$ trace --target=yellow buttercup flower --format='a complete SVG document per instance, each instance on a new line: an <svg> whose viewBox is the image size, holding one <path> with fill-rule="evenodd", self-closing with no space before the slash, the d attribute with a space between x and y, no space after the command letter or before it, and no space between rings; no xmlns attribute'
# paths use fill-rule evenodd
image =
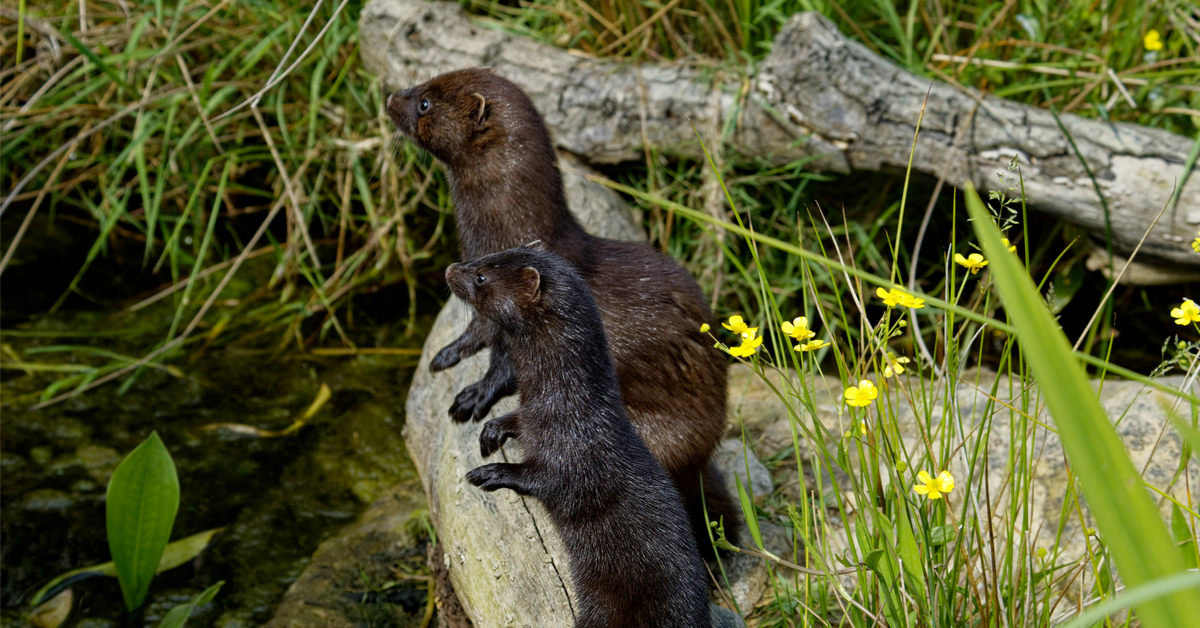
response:
<svg viewBox="0 0 1200 628"><path fill-rule="evenodd" d="M883 375L887 378L904 373L906 369L903 365L908 363L911 361L906 357L897 357L893 354L889 352L887 355L888 366L884 370Z"/></svg>
<svg viewBox="0 0 1200 628"><path fill-rule="evenodd" d="M1198 237L1190 244L1195 252L1200 253L1200 232L1198 232Z"/></svg>
<svg viewBox="0 0 1200 628"><path fill-rule="evenodd" d="M816 339L794 346L795 351L807 352L819 349L829 345L827 341Z"/></svg>
<svg viewBox="0 0 1200 628"><path fill-rule="evenodd" d="M729 318L727 323L722 323L722 326L736 334L756 333L758 328L751 328L744 322L741 316L735 315Z"/></svg>
<svg viewBox="0 0 1200 628"><path fill-rule="evenodd" d="M981 269L990 263L985 260L981 254L977 253L973 253L964 259L963 255L956 253L953 260L958 264L970 270L971 274L975 274Z"/></svg>
<svg viewBox="0 0 1200 628"><path fill-rule="evenodd" d="M892 307L896 306L898 302L895 290L887 291L880 287L876 291L877 296L884 301L885 305Z"/></svg>
<svg viewBox="0 0 1200 628"><path fill-rule="evenodd" d="M901 292L899 301L900 305L913 309L919 309L923 307L926 300Z"/></svg>
<svg viewBox="0 0 1200 628"><path fill-rule="evenodd" d="M1176 324L1181 325L1185 325L1195 322L1200 322L1200 306L1190 299L1185 299L1179 308L1172 309L1170 313Z"/></svg>
<svg viewBox="0 0 1200 628"><path fill-rule="evenodd" d="M885 305L892 307L897 305L914 309L918 309L924 306L924 299L917 298L898 289L893 289L889 291L885 291L881 288L877 288L876 295L884 301Z"/></svg>
<svg viewBox="0 0 1200 628"><path fill-rule="evenodd" d="M808 322L806 317L798 317L792 322L782 322L781 327L782 331L789 336L798 341L803 341L813 337L816 333L811 331L807 328Z"/></svg>
<svg viewBox="0 0 1200 628"><path fill-rule="evenodd" d="M1010 245L1008 238L1002 238L1001 240L1003 245L1006 247L1009 252L1013 252L1017 249L1015 245Z"/></svg>
<svg viewBox="0 0 1200 628"><path fill-rule="evenodd" d="M878 395L878 391L872 382L865 380L861 380L857 386L852 386L845 389L844 396L847 404L851 406L862 407L869 405Z"/></svg>
<svg viewBox="0 0 1200 628"><path fill-rule="evenodd" d="M763 338L756 334L757 330L753 328L749 328L751 331L741 334L742 340L741 346L730 348L730 354L736 357L748 357L754 354L757 349L763 342Z"/></svg>
<svg viewBox="0 0 1200 628"><path fill-rule="evenodd" d="M1160 50L1164 47L1162 42L1160 33L1156 30L1152 29L1145 34L1143 41L1144 48L1148 51L1156 51Z"/></svg>
<svg viewBox="0 0 1200 628"><path fill-rule="evenodd" d="M706 333L710 330L710 326L706 323L705 323L701 325L700 330L701 333Z"/></svg>
<svg viewBox="0 0 1200 628"><path fill-rule="evenodd" d="M917 494L926 496L930 500L940 499L953 490L955 483L953 476L947 471L943 471L935 478L930 476L928 472L924 471L919 471L918 478L921 483L916 485L912 488Z"/></svg>

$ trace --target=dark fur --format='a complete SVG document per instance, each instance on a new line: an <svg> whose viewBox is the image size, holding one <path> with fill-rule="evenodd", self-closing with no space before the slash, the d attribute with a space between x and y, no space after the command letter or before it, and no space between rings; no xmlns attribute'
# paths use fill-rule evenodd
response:
<svg viewBox="0 0 1200 628"><path fill-rule="evenodd" d="M503 338L517 351L510 352L519 384L520 408L485 424L480 437L481 455L490 456L509 438L519 438L525 458L521 463L488 463L467 473L467 480L485 490L509 489L540 499L558 529L568 551L577 604L577 627L650 628L698 628L709 624L706 575L675 485L636 433L625 412L614 366L609 356L599 311L588 286L570 265L555 254L529 248L517 248L451 266L445 276L455 294L472 304L479 314L499 324Z"/></svg>
<svg viewBox="0 0 1200 628"><path fill-rule="evenodd" d="M543 119L520 88L484 68L455 71L388 97L388 113L401 132L445 163L454 203L459 241L464 261L539 240L572 264L588 283L598 303L628 415L647 446L676 483L690 515L698 543L711 554L700 491L701 474L711 520L725 520L727 536L736 543L738 512L710 458L726 426L726 361L699 330L702 323L715 323L702 291L690 275L669 258L647 245L597 238L585 232L567 208L557 158ZM461 391L449 411L455 421L481 420L499 399L516 391L511 352L492 324L477 316L462 336L439 352L430 364L434 372L449 368L485 347L492 347L491 363L485 378Z"/></svg>

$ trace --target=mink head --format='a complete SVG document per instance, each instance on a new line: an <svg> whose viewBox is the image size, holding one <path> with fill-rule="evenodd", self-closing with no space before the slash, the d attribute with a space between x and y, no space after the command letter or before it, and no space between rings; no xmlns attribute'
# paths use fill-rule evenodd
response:
<svg viewBox="0 0 1200 628"><path fill-rule="evenodd" d="M440 75L423 84L391 94L387 101L387 110L396 127L413 142L453 168L463 159L477 160L488 153L506 149L551 148L543 120L527 96L513 83L496 75L488 68L469 68Z"/></svg>
<svg viewBox="0 0 1200 628"><path fill-rule="evenodd" d="M472 305L479 314L512 331L537 330L551 317L573 320L588 315L581 313L589 308L595 312L596 307L586 283L569 263L547 249L539 240L532 243L481 257L471 261L452 264L446 271L447 283L455 294Z"/></svg>

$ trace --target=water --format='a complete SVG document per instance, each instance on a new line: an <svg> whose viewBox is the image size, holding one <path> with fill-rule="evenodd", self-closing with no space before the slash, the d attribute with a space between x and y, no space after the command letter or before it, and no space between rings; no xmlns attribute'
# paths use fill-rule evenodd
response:
<svg viewBox="0 0 1200 628"><path fill-rule="evenodd" d="M421 489L403 441L404 401L417 358L413 356L318 357L270 342L264 349L251 343L196 352L196 344L170 362L183 376L148 368L123 395L113 383L35 412L26 410L48 385L65 374L4 370L0 390L0 574L0 623L23 628L30 596L58 573L109 561L104 521L104 487L120 459L156 430L176 462L182 497L171 540L217 527L225 528L196 559L157 577L143 608L132 616L125 611L115 578L95 577L72 584L76 607L64 627L157 626L166 611L220 580L227 582L212 605L191 620L190 626L257 626L270 619L289 585L301 574L318 545L352 522L388 488L402 483L417 493ZM105 360L85 351L35 353L38 347L68 344L107 349L138 357L162 337L163 322L173 313L168 298L162 308L119 319L110 318L114 308L78 308L53 315L27 314L44 306L45 298L18 302L8 299L4 308L4 327L5 361L100 365ZM376 581L361 583L361 617L372 626L417 626L425 610L425 583ZM371 311L407 312L396 304L369 301L407 298L403 286L356 301L359 326L352 332L359 344L419 347L425 331L409 335L373 320ZM231 421L273 431L287 427L309 407L323 383L333 395L307 427L281 438L259 438L205 426ZM402 553L404 573L424 569L424 540L418 535ZM24 294L16 273L6 278L5 294ZM260 272L250 271L241 293L251 292ZM111 333L140 328L154 330L144 334ZM104 335L80 335L81 330L100 330Z"/></svg>

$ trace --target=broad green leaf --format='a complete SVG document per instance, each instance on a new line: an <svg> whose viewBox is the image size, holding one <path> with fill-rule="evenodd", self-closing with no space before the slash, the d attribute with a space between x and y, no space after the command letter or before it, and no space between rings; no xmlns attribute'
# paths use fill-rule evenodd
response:
<svg viewBox="0 0 1200 628"><path fill-rule="evenodd" d="M905 514L902 512L897 514L896 525L898 535L897 550L902 563L903 571L909 576L911 581L917 589L914 593L914 598L923 604L926 598L925 593L925 579L922 567L921 553L909 520Z"/></svg>
<svg viewBox="0 0 1200 628"><path fill-rule="evenodd" d="M183 628L194 609L205 606L212 600L223 585L225 581L219 581L186 603L174 607L167 613L161 623L159 628Z"/></svg>
<svg viewBox="0 0 1200 628"><path fill-rule="evenodd" d="M876 549L874 541L868 527L860 519L853 527L858 543L860 554L866 556Z"/></svg>
<svg viewBox="0 0 1200 628"><path fill-rule="evenodd" d="M890 587L894 584L894 573L889 563L885 550L881 549L876 549L867 554L863 562L869 568L881 577L887 586Z"/></svg>
<svg viewBox="0 0 1200 628"><path fill-rule="evenodd" d="M763 543L761 534L753 504L743 485L740 480L740 477L735 474L735 481L742 510L749 529L758 549L762 551L766 551Z"/></svg>
<svg viewBox="0 0 1200 628"><path fill-rule="evenodd" d="M1183 563L1124 446L1099 403L1089 380L1018 258L1004 247L990 216L970 181L965 184L966 202L977 237L990 264L1006 313L1016 328L1022 352L1056 422L1065 451L1124 582L1131 587L1184 571ZM1136 609L1146 628L1165 628L1187 625L1200 615L1200 590L1176 591L1166 596L1137 603Z"/></svg>
<svg viewBox="0 0 1200 628"><path fill-rule="evenodd" d="M1112 566L1109 560L1102 560L1101 564L1098 570L1095 586L1096 594L1101 597L1106 597L1110 595L1112 591ZM1097 557L1103 556L1102 551Z"/></svg>
<svg viewBox="0 0 1200 628"><path fill-rule="evenodd" d="M1196 569L1197 563L1195 540L1182 510L1178 504L1172 504L1172 517L1171 522L1172 534L1176 543L1179 547L1185 564L1189 569Z"/></svg>
<svg viewBox="0 0 1200 628"><path fill-rule="evenodd" d="M115 471L108 487L106 501L106 523L109 545L127 609L132 611L139 607L144 599L169 539L179 502L179 485L173 461L157 434L153 433L123 460Z"/></svg>
<svg viewBox="0 0 1200 628"><path fill-rule="evenodd" d="M168 544L157 567L156 574L172 569L192 559L205 549L215 534L225 528L214 528ZM102 576L117 577L117 571L114 563L110 561L104 563L73 570L59 575L44 586L31 598L31 605L38 605L51 593L56 591L61 585L91 577Z"/></svg>
<svg viewBox="0 0 1200 628"><path fill-rule="evenodd" d="M930 532L930 541L933 546L942 546L956 538L957 529L954 525L946 524L948 525L934 526Z"/></svg>

